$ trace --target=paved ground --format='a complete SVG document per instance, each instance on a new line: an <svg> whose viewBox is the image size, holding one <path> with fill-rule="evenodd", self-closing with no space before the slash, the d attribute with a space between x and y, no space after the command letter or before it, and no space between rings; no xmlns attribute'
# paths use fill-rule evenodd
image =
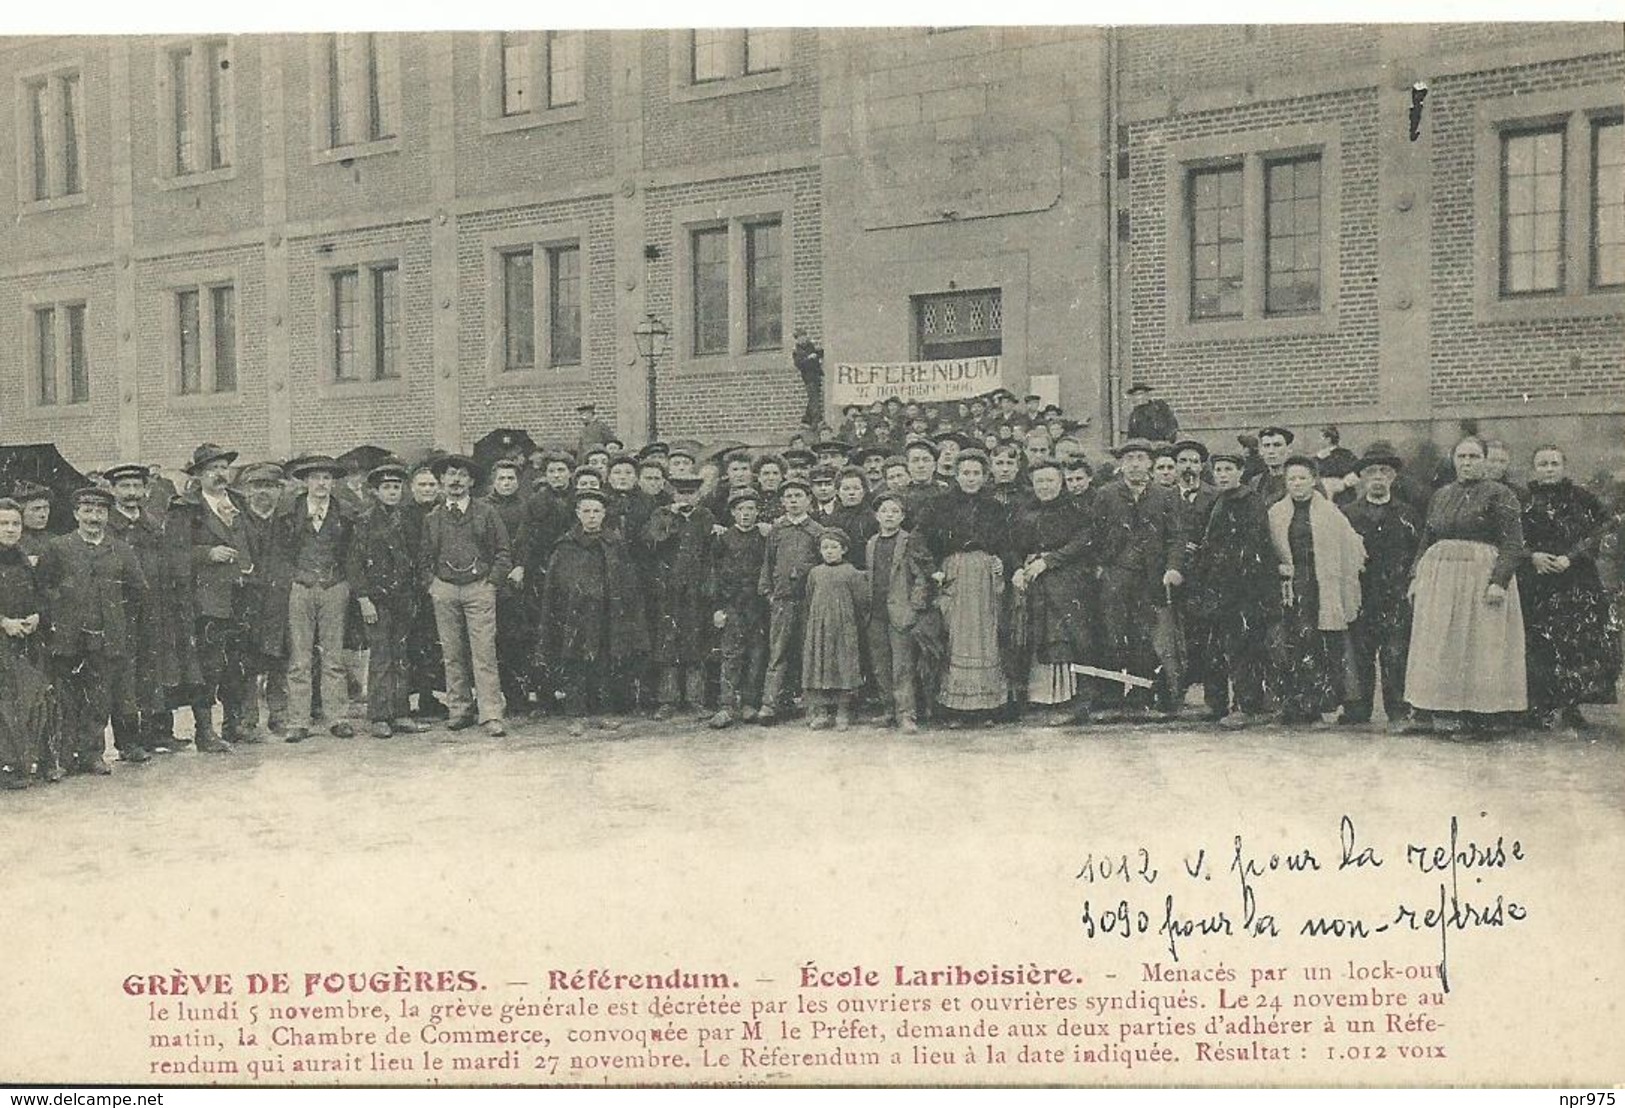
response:
<svg viewBox="0 0 1625 1108"><path fill-rule="evenodd" d="M226 757L186 752L0 797L0 906L7 934L0 995L0 1036L12 1056L57 1073L124 1052L117 1028L135 1009L116 989L123 974L184 968L472 966L499 980L535 980L544 964L718 964L789 985L799 962L901 957L1093 957L1077 935L1082 859L1147 846L1169 872L1197 845L1226 854L1237 832L1266 852L1307 844L1335 859L1340 814L1356 818L1361 838L1403 855L1403 842L1447 837L1449 816L1521 837L1541 864L1514 889L1566 923L1538 940L1581 958L1595 939L1618 961L1616 925L1625 897L1614 875L1625 840L1625 752L1617 714L1592 711L1600 723L1586 731L1480 741L1262 728L1234 735L1192 725L1056 730L1029 728L903 734L874 727L815 733L798 724L725 730L644 722L571 739L560 722L517 724L504 740L469 732L247 746ZM1500 974L1508 988L1552 989L1551 966L1530 965L1528 974L1490 970L1511 949L1457 943L1461 980ZM64 1022L68 1013L110 1029L94 1053ZM1122 954L1155 958L1152 941Z"/></svg>

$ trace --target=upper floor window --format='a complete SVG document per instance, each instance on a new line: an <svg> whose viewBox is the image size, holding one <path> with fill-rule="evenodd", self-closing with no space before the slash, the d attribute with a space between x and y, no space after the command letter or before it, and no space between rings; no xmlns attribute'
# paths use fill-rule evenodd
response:
<svg viewBox="0 0 1625 1108"><path fill-rule="evenodd" d="M398 66L394 43L390 36L374 33L348 33L330 35L327 44L327 145L331 148L368 143L396 137L399 133L400 119Z"/></svg>
<svg viewBox="0 0 1625 1108"><path fill-rule="evenodd" d="M579 108L585 98L586 70L586 34L582 30L512 31L485 35L481 67L487 133L523 128L534 124L579 118Z"/></svg>
<svg viewBox="0 0 1625 1108"><path fill-rule="evenodd" d="M236 392L237 386L237 339L235 285L230 283L215 283L178 289L174 292L175 332L174 355L177 365L176 392L183 396Z"/></svg>
<svg viewBox="0 0 1625 1108"><path fill-rule="evenodd" d="M169 171L177 177L231 168L234 158L235 136L234 74L231 47L226 39L192 41L169 47L163 54L162 82L166 120L171 137L169 156Z"/></svg>
<svg viewBox="0 0 1625 1108"><path fill-rule="evenodd" d="M789 30L785 28L751 28L747 29L697 29L687 33L687 73L690 83L697 85L725 81L744 76L779 72L787 68L789 59Z"/></svg>
<svg viewBox="0 0 1625 1108"><path fill-rule="evenodd" d="M86 327L86 304L82 301L34 305L31 310L30 344L33 375L33 400L37 406L48 407L89 403L90 387Z"/></svg>
<svg viewBox="0 0 1625 1108"><path fill-rule="evenodd" d="M24 140L22 144L22 194L26 202L44 202L81 195L85 192L84 172L85 121L81 73L75 68L27 77L21 82Z"/></svg>

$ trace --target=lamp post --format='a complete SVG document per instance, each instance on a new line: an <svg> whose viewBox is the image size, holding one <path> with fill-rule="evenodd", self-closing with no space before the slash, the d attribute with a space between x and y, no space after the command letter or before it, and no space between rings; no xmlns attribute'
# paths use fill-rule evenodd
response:
<svg viewBox="0 0 1625 1108"><path fill-rule="evenodd" d="M668 328L654 313L648 313L636 327L634 332L639 354L646 360L647 418L646 440L653 443L658 437L657 390L657 362L663 346L670 333Z"/></svg>

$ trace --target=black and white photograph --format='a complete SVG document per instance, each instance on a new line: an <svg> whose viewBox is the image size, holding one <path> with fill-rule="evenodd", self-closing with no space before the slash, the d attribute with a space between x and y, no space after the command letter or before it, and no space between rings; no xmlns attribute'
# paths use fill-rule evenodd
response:
<svg viewBox="0 0 1625 1108"><path fill-rule="evenodd" d="M1 1081L16 1086L1474 1086L1609 1089L1625 1080L1618 1002L1625 985L1625 736L1619 704L1625 600L1625 24L1581 21L322 30L296 32L14 33L0 20L0 587Z"/></svg>

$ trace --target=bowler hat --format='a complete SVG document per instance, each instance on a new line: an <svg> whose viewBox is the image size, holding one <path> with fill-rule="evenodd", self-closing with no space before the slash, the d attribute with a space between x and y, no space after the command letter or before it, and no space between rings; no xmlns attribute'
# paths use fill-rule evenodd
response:
<svg viewBox="0 0 1625 1108"><path fill-rule="evenodd" d="M290 462L287 468L288 474L298 480L316 472L328 472L336 478L342 478L346 472L345 467L330 456L323 454L313 454L300 457Z"/></svg>
<svg viewBox="0 0 1625 1108"><path fill-rule="evenodd" d="M672 443L667 452L668 458L685 457L693 461L698 461L701 452L699 444L687 441Z"/></svg>
<svg viewBox="0 0 1625 1108"><path fill-rule="evenodd" d="M1142 452L1148 455L1153 455L1155 449L1152 443L1143 438L1130 438L1109 450L1114 458L1122 458L1125 454L1136 451Z"/></svg>
<svg viewBox="0 0 1625 1108"><path fill-rule="evenodd" d="M1204 462L1209 461L1210 453L1207 447L1202 442L1192 439L1184 439L1173 444L1173 448L1176 454L1188 450L1194 450Z"/></svg>
<svg viewBox="0 0 1625 1108"><path fill-rule="evenodd" d="M135 478L145 482L151 478L151 472L147 466L137 463L122 463L104 471L103 477L109 484L113 484L122 479Z"/></svg>
<svg viewBox="0 0 1625 1108"><path fill-rule="evenodd" d="M469 472L476 481L483 475L483 468L470 456L459 453L448 453L434 460L431 466L431 471L438 477L443 478L447 469L454 467L461 468Z"/></svg>
<svg viewBox="0 0 1625 1108"><path fill-rule="evenodd" d="M1357 463L1356 472L1363 473L1366 468L1377 465L1385 465L1397 471L1403 468L1402 460L1388 443L1379 440L1367 446Z"/></svg>
<svg viewBox="0 0 1625 1108"><path fill-rule="evenodd" d="M205 466L217 460L223 460L229 464L237 459L239 452L227 450L213 443L205 443L197 447L193 454L192 462L183 469L188 475L195 474Z"/></svg>

